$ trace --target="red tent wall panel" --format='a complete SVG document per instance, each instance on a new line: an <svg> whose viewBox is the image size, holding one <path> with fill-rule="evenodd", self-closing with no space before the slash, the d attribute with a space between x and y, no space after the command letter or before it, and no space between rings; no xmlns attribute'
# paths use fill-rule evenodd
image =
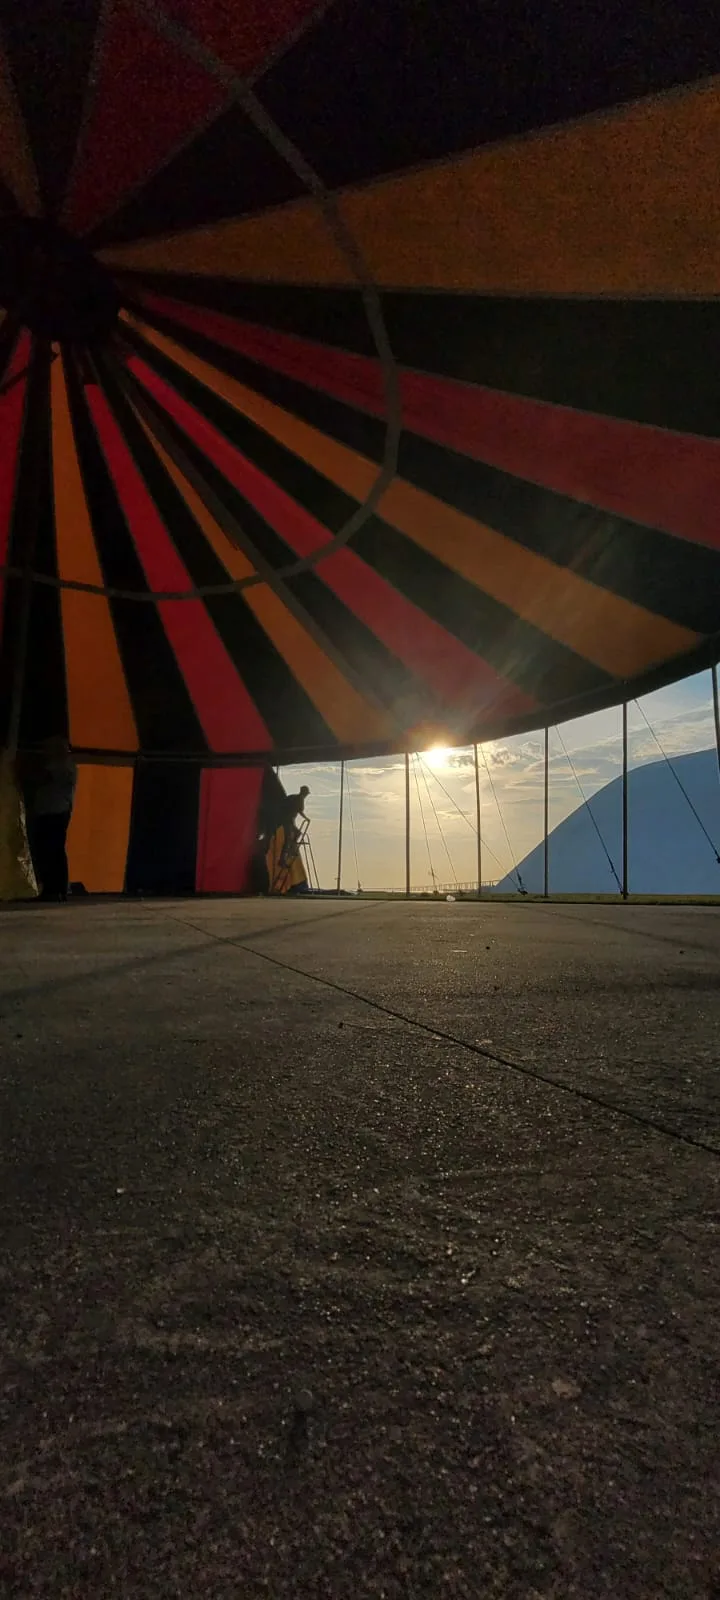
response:
<svg viewBox="0 0 720 1600"><path fill-rule="evenodd" d="M259 767L207 769L203 772L201 783L196 882L198 892L222 892L241 893L250 892L252 885L252 863L258 835L258 817L263 781L263 769Z"/></svg>

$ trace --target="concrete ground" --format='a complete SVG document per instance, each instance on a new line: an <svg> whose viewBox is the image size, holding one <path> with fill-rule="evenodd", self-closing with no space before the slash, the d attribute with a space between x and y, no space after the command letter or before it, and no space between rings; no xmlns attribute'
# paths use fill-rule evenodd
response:
<svg viewBox="0 0 720 1600"><path fill-rule="evenodd" d="M0 1594L15 1597L350 1600L434 1597L717 1600L720 1596L719 1411L720 910L676 907L197 901L15 909L0 916L0 1131L2 1150L0 1269Z"/></svg>

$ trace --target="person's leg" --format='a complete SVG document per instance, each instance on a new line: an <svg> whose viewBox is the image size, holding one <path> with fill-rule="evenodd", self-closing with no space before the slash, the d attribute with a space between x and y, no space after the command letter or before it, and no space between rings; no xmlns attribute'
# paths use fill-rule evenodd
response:
<svg viewBox="0 0 720 1600"><path fill-rule="evenodd" d="M58 818L57 849L58 894L63 898L67 898L69 887L69 871L66 842L70 819L70 815L66 813Z"/></svg>
<svg viewBox="0 0 720 1600"><path fill-rule="evenodd" d="M57 814L38 819L42 826L42 848L44 872L42 882L42 898L55 900L67 897L68 885L68 867L66 851L66 839L70 816L66 814Z"/></svg>
<svg viewBox="0 0 720 1600"><path fill-rule="evenodd" d="M33 857L41 898L49 898L49 883L52 877L52 829L48 830L48 824L53 820L45 816L38 816L33 819L32 833L33 837Z"/></svg>

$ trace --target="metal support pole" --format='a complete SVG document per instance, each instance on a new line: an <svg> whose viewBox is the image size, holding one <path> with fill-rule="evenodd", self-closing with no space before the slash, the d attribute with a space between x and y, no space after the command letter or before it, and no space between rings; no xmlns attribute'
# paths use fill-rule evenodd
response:
<svg viewBox="0 0 720 1600"><path fill-rule="evenodd" d="M720 769L720 700L718 686L718 670L715 664L711 670L712 679L714 714L717 752L719 771Z"/></svg>
<svg viewBox="0 0 720 1600"><path fill-rule="evenodd" d="M622 894L623 900L627 901L628 897L628 733L627 702L624 700L622 708L623 768L622 775Z"/></svg>
<svg viewBox="0 0 720 1600"><path fill-rule="evenodd" d="M549 726L545 727L544 760L544 852L543 861L544 883L543 892L546 900L549 896Z"/></svg>
<svg viewBox="0 0 720 1600"><path fill-rule="evenodd" d="M474 755L474 762L476 809L477 851L477 887L478 897L482 897L482 848L481 825L481 807L480 790L478 746L476 742L473 747Z"/></svg>
<svg viewBox="0 0 720 1600"><path fill-rule="evenodd" d="M344 793L345 767L345 761L341 760L340 788L339 828L338 837L338 856L336 892L339 894L341 889L342 865L343 831Z"/></svg>
<svg viewBox="0 0 720 1600"><path fill-rule="evenodd" d="M411 886L411 862L410 839L410 760L409 753L405 752L405 799L406 821L405 853L406 857L406 885L405 890L406 898L410 898Z"/></svg>

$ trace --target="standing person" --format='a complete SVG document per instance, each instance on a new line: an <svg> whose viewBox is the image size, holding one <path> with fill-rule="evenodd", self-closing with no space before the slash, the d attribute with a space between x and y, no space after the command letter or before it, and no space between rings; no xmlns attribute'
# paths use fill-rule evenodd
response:
<svg viewBox="0 0 720 1600"><path fill-rule="evenodd" d="M299 836L299 828L295 818L305 819L305 798L310 793L309 786L303 785L298 793L287 795L283 810L283 817L286 839L286 848L289 843L296 843Z"/></svg>
<svg viewBox="0 0 720 1600"><path fill-rule="evenodd" d="M68 864L66 850L67 834L72 812L77 778L77 768L66 739L56 737L47 740L43 747L42 769L32 799L32 839L36 870L41 887L41 899L45 901L65 901L68 894Z"/></svg>

